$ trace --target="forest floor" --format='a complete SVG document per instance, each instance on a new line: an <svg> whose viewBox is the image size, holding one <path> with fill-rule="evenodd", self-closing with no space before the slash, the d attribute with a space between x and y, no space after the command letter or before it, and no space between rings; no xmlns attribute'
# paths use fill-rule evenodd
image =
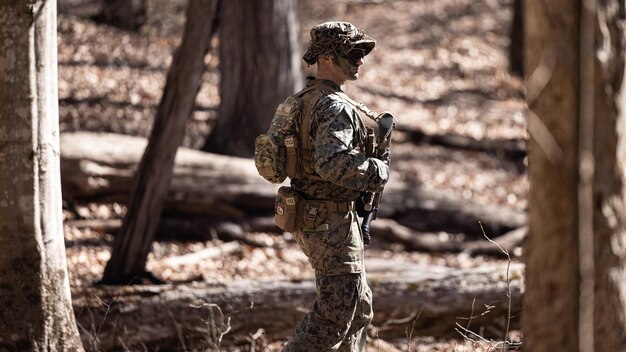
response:
<svg viewBox="0 0 626 352"><path fill-rule="evenodd" d="M418 142L405 130L416 129L428 135L452 135L480 141L526 141L523 81L509 74L507 56L513 0L387 0L320 0L315 2L299 1L298 7L303 47L308 41L308 27L334 18L350 21L378 40L376 50L366 58L360 79L345 86L346 92L375 110L392 111L405 131L397 133L393 141L393 177L411 184L422 185L481 204L493 204L524 211L527 206L528 185L525 159L491 152L448 147L429 143L428 137ZM127 32L93 21L92 17L100 11L97 0L59 0L59 91L61 132L82 130L148 136L173 52L180 41L186 1L150 1L147 23L137 32ZM311 278L313 274L306 259L289 235L249 234L268 246L259 248L243 245L233 247L219 241L195 242L155 242L146 267L158 277L171 282L198 280L220 282L241 278L268 280L286 278ZM79 228L66 221L67 256L72 287L92 285L99 279L110 254L111 234L99 229ZM213 54L207 56L203 85L197 99L197 107L187 126L184 147L199 148L210 131L219 103L219 61L215 53L218 43L215 39ZM418 331L400 340L374 343L374 351L441 351L489 351L495 346L470 340L459 335L457 339L439 339L418 336ZM365 257L398 258L413 262L467 268L502 259L455 254L436 254L405 251L402 246L380 244L368 250ZM89 219L122 219L125 212L125 205L83 202L64 205L64 220ZM167 259L210 247L224 248L220 256L180 266L172 266ZM279 351L282 342L242 337L240 345L223 348L229 351Z"/></svg>

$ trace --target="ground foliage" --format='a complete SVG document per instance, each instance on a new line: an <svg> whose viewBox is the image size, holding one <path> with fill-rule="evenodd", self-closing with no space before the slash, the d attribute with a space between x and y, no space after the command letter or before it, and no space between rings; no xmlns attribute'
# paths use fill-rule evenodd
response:
<svg viewBox="0 0 626 352"><path fill-rule="evenodd" d="M405 129L415 129L431 135L453 135L493 141L522 140L526 139L522 81L508 73L507 56L512 0L448 0L434 1L321 0L298 2L303 47L308 40L308 28L322 21L340 19L352 21L377 40L377 48L366 60L359 80L346 85L345 91L375 110L390 110ZM83 130L120 133L148 137L173 52L180 41L184 19L185 1L148 0L148 22L137 32L123 31L91 20L101 9L97 0L59 0L59 86L61 132ZM393 177L405 182L451 193L480 204L495 204L523 210L527 207L527 178L524 158L508 158L500 154L432 145L425 140L415 144L408 132L398 132L393 141ZM204 242L156 242L149 257L148 269L164 280L179 282L195 280L220 281L242 278L272 279L283 278L309 278L313 275L305 258L288 234L279 236L263 233L249 234L265 247L242 245L232 248L217 240ZM65 206L67 252L71 286L90 285L98 280L108 259L112 235L105 229L74 226L72 221L82 219L121 219L126 211L123 204L72 203ZM197 107L188 123L184 146L199 149L210 130L219 104L219 63L216 55L208 55L205 61L204 83L197 99ZM475 266L494 259L404 252L402 246L379 244L368 250L367 257L400 257L412 262L460 267ZM458 337L459 341L438 341L425 337L413 337L408 341L394 341L395 348L404 351L486 351L493 347ZM270 343L257 336L241 338L242 346L223 349L279 351L280 342ZM170 259L214 247L225 249L218 255L197 262L172 265ZM374 350L385 351L390 349L380 342ZM217 51L218 39L212 45Z"/></svg>

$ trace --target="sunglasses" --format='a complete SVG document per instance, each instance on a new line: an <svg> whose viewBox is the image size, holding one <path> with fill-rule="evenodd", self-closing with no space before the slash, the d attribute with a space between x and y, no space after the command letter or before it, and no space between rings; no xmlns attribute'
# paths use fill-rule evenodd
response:
<svg viewBox="0 0 626 352"><path fill-rule="evenodd" d="M361 49L352 49L344 56L348 61L352 62L356 62L365 57L365 50Z"/></svg>

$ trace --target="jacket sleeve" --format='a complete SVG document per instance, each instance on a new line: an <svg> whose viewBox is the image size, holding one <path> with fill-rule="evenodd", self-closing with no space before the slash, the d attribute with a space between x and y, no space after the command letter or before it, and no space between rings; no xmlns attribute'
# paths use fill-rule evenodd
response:
<svg viewBox="0 0 626 352"><path fill-rule="evenodd" d="M346 188L361 191L379 191L389 179L389 167L379 159L367 157L356 144L357 129L358 125L353 108L345 102L326 97L316 105L313 111L313 116L317 121L315 144L315 170L325 180Z"/></svg>

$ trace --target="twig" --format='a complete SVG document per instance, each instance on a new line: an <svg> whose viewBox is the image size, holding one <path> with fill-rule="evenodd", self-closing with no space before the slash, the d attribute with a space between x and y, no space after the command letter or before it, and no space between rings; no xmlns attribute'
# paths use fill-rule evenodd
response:
<svg viewBox="0 0 626 352"><path fill-rule="evenodd" d="M412 335L414 331L416 323L421 314L423 310L423 307L422 307L413 320L413 323L411 329L408 333L407 344L407 352L410 352L410 342L412 339Z"/></svg>
<svg viewBox="0 0 626 352"><path fill-rule="evenodd" d="M508 251L503 248L496 242L491 239L487 236L485 231L481 222L479 220L479 225L484 236L488 241L494 244L506 255L507 259L506 279L507 289L507 295L508 301L507 314L506 327L504 337L504 341L508 343L508 336L510 328L511 314L512 300L511 285L510 272L510 268L512 260Z"/></svg>
<svg viewBox="0 0 626 352"><path fill-rule="evenodd" d="M178 339L183 351L187 351L189 349L187 349L183 333L179 323L176 320L174 316L171 311L168 308L167 312L172 321L176 330Z"/></svg>
<svg viewBox="0 0 626 352"><path fill-rule="evenodd" d="M97 299L100 303L106 307L106 310L104 316L101 321L98 327L95 331L90 344L92 349L96 351L96 341L105 322L107 318L112 306L124 295L126 291L130 286L136 278L136 277L131 280L128 283L123 289L121 293L114 298L109 304L105 303L102 299L92 292L89 293Z"/></svg>
<svg viewBox="0 0 626 352"><path fill-rule="evenodd" d="M206 323L208 330L207 343L213 346L216 350L220 350L220 347L223 337L230 332L231 328L230 321L230 317L226 318L226 323L224 323L224 315L221 309L217 304L209 303L205 303L199 306L191 305L191 307L195 308L199 308L209 307L209 317ZM219 318L221 326L217 327L216 321L215 310L219 313L220 317Z"/></svg>
<svg viewBox="0 0 626 352"><path fill-rule="evenodd" d="M475 299L472 303L472 310L469 318L459 318L462 319L469 319L465 328L458 323L456 323L457 327L455 330L462 336L468 340L480 344L482 348L486 348L484 343L488 343L488 352L498 348L503 351L509 347L516 347L521 346L521 343L514 343L508 340L508 336L510 331L512 304L512 296L510 271L512 260L508 251L495 241L488 237L481 222L478 221L484 237L491 243L497 246L503 254L507 257L506 280L507 289L506 293L508 301L506 321L506 328L505 328L503 341L497 342L488 340L476 333L470 330L470 323L475 318L488 314L496 306L485 305L486 309L481 315L474 316L474 311ZM475 337L473 339L470 335Z"/></svg>

